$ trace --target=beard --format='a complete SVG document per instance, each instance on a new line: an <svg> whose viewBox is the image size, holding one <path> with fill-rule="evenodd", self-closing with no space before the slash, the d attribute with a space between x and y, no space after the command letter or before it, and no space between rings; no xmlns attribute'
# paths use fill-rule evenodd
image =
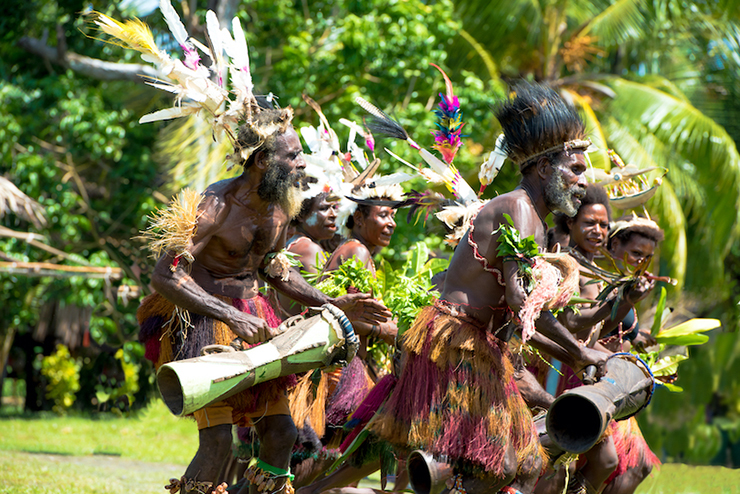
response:
<svg viewBox="0 0 740 494"><path fill-rule="evenodd" d="M580 206L580 200L585 194L585 190L575 184L569 187L565 183L564 175L560 167L555 166L553 174L550 181L545 187L544 196L545 203L552 212L558 212L566 215L569 217L575 217Z"/></svg>
<svg viewBox="0 0 740 494"><path fill-rule="evenodd" d="M258 187L258 196L263 200L272 204L278 204L288 217L292 219L300 213L303 199L301 193L302 188L306 180L305 172L301 170L295 170L291 171L290 167L270 160L266 171Z"/></svg>

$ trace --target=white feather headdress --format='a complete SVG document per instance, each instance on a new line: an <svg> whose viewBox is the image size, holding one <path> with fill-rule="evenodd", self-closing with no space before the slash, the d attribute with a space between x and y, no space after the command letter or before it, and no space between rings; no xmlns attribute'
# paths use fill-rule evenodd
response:
<svg viewBox="0 0 740 494"><path fill-rule="evenodd" d="M234 145L236 152L230 157L241 164L272 135L278 131L285 131L292 118L291 108L284 109L285 115L278 124L260 126L254 123L254 117L261 109L253 92L254 88L249 63L249 55L245 37L238 18L234 17L232 23L233 38L226 27L222 27L214 11L208 11L206 15L206 27L208 46L189 36L179 16L169 0L160 0L160 9L173 36L183 51L183 61L173 57L158 47L148 26L137 19L120 22L98 12L90 12L93 23L101 30L113 38L112 43L141 52L142 59L156 66L162 78L146 82L154 87L176 95L174 106L143 115L138 122L145 123L182 117L200 113L206 113L213 128L214 137L218 140L224 133ZM241 122L254 127L259 138L249 146L240 145L237 141L237 130ZM198 51L207 55L211 62L208 67L202 64ZM227 90L224 78L228 71L231 91Z"/></svg>

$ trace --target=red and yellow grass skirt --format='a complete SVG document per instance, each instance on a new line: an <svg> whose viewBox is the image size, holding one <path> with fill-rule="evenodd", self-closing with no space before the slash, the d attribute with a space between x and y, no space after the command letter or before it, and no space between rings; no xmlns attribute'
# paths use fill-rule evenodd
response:
<svg viewBox="0 0 740 494"><path fill-rule="evenodd" d="M630 469L638 467L647 467L660 466L661 462L657 457L650 449L642 434L635 417L631 417L626 420L611 423L612 435L619 460L617 468L610 476L605 483L608 484L613 481L616 477L625 473Z"/></svg>
<svg viewBox="0 0 740 494"><path fill-rule="evenodd" d="M145 357L154 363L156 369L168 362L198 357L202 348L212 344L228 345L237 337L225 323L198 314L176 311L176 306L158 293L154 293L145 297L137 311L137 317L140 327L139 340L145 347ZM267 404L280 398L288 388L295 384L296 376L287 376L259 384L224 401L232 407L234 423L238 423L244 419L245 415L265 408ZM259 294L251 299L234 299L216 295L216 297L241 311L258 317L266 321L270 327L276 327L282 322L265 296Z"/></svg>
<svg viewBox="0 0 740 494"><path fill-rule="evenodd" d="M544 456L530 413L519 392L514 379L514 370L506 344L487 331L483 325L469 317L452 311L440 302L423 309L412 326L404 335L403 343L406 359L403 371L393 392L371 426L372 431L393 444L422 449L436 455L447 455L450 459L501 476L506 450L513 445L521 468L539 463L525 460ZM520 470L520 473L539 473Z"/></svg>

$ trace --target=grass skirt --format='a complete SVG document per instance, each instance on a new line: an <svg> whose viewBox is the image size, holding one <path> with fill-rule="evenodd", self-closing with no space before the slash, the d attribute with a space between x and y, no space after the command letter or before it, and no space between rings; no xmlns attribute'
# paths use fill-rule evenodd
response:
<svg viewBox="0 0 740 494"><path fill-rule="evenodd" d="M506 344L485 330L484 326L469 317L454 312L439 302L423 309L412 326L404 335L403 346L407 359L395 389L371 425L371 430L383 439L399 446L422 449L436 455L446 455L461 468L502 476L505 453L510 445L515 449L520 467L538 463L524 460L544 456L530 413L519 392L514 379L514 371ZM540 472L519 471L523 474L536 474Z"/></svg>
<svg viewBox="0 0 740 494"><path fill-rule="evenodd" d="M629 419L611 423L612 435L618 455L619 461L617 468L610 476L605 483L607 484L613 481L616 477L625 473L630 469L641 466L658 466L662 464L655 454L651 451L640 430L639 426L635 417L630 417Z"/></svg>
<svg viewBox="0 0 740 494"><path fill-rule="evenodd" d="M228 345L237 337L225 323L207 317L181 310L158 293L153 293L144 299L137 311L137 317L140 327L139 340L145 347L145 357L154 363L156 369L169 362L197 357L204 346L215 344ZM288 388L295 384L296 376L287 376L261 383L224 401L233 408L234 423L239 423L247 413L252 413L265 408L267 403L277 400ZM239 310L265 320L270 327L277 327L281 321L265 296L259 294L251 299L234 299L216 295L221 300L232 305Z"/></svg>

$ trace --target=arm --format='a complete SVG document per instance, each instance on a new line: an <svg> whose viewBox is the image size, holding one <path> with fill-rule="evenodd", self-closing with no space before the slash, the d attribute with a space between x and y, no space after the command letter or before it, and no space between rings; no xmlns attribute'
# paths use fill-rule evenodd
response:
<svg viewBox="0 0 740 494"><path fill-rule="evenodd" d="M171 269L173 257L172 253L167 253L158 260L152 276L152 285L158 293L174 304L189 311L225 322L235 334L249 343L255 343L266 340L272 332L264 320L241 312L205 291L185 270L186 261L182 258L175 269ZM199 206L200 214L198 221L198 231L190 241L187 250L196 258L212 239L218 229L218 218L224 208L215 195L208 195Z"/></svg>
<svg viewBox="0 0 740 494"><path fill-rule="evenodd" d="M603 353L581 346L571 333L563 326L558 321L549 311L543 311L535 323L536 330L557 345L570 356L564 359L557 355L553 355L577 372L589 365L595 365L598 367L606 359ZM549 353L545 348L541 349Z"/></svg>
<svg viewBox="0 0 740 494"><path fill-rule="evenodd" d="M585 329L589 329L597 324L601 321L605 321L605 334L610 331L626 316L632 306L625 299L619 306L615 319L611 319L611 314L615 299L611 298L594 307L589 307L581 308L577 312L568 307L558 316L558 320L572 333L577 333Z"/></svg>

